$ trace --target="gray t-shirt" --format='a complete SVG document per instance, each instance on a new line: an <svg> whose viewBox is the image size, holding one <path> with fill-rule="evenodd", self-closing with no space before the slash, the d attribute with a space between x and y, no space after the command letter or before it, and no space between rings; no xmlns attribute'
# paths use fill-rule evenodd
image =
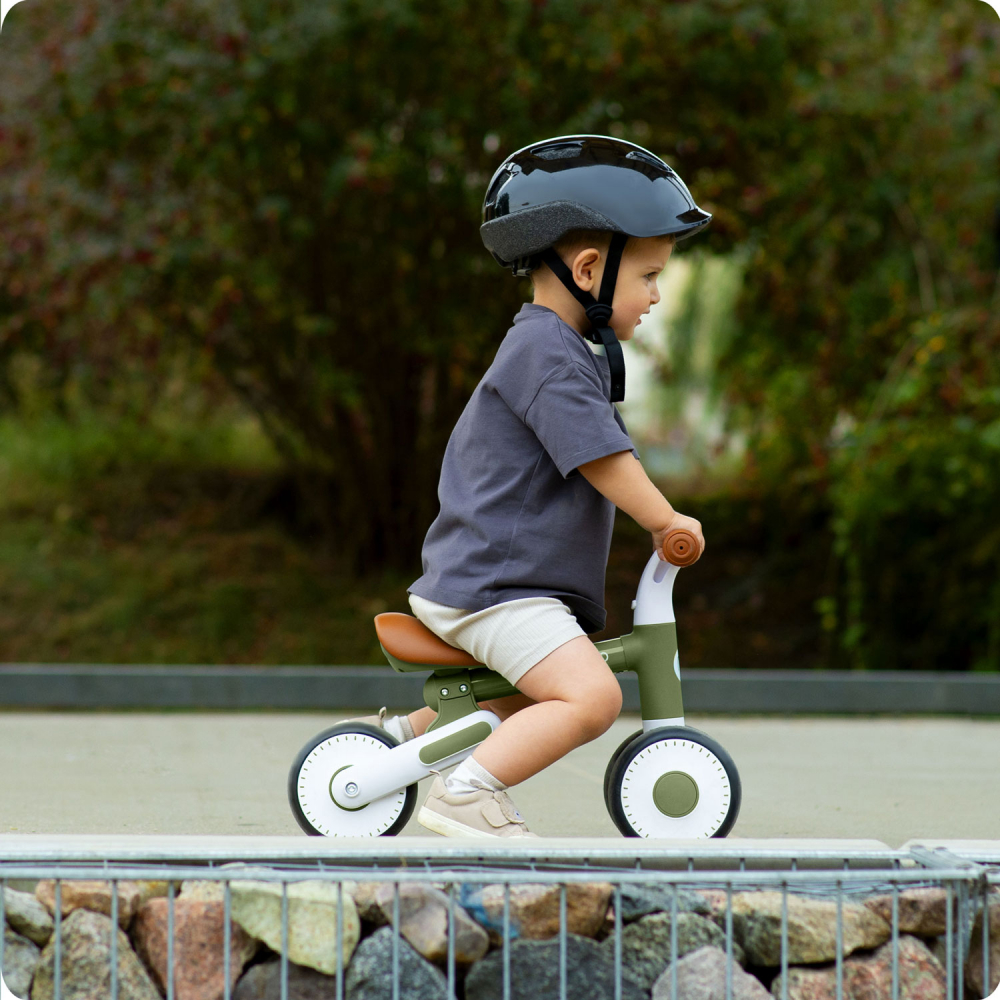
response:
<svg viewBox="0 0 1000 1000"><path fill-rule="evenodd" d="M607 358L594 353L581 335L549 309L530 303L523 306L455 426L444 453L438 491L441 510L427 532L422 551L423 575L408 588L409 592L444 605L478 611L507 601L534 596L556 596L569 606L586 633L599 631L605 626L604 587L615 507L576 471L579 465L617 452L634 449L618 410L609 400L610 377Z"/></svg>

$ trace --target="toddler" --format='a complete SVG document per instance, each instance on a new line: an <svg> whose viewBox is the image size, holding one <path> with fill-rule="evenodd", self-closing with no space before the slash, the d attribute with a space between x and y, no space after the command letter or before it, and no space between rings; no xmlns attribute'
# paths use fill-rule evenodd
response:
<svg viewBox="0 0 1000 1000"><path fill-rule="evenodd" d="M657 551L669 529L687 528L705 545L699 522L675 511L645 474L615 403L624 397L624 370L621 347L660 297L656 283L675 245L706 226L712 217L696 206L679 175L643 147L605 136L566 136L534 144L510 155L494 175L484 200L482 240L498 262L532 278L533 298L520 311L454 428L446 448L439 483L440 512L428 530L422 550L422 574L409 588L412 613L444 641L464 650L517 686L520 694L480 704L498 715L502 724L446 778L437 777L417 819L427 829L450 836L534 836L505 791L606 731L621 712L621 686L587 635L605 627L604 585L615 507L619 507L650 532ZM400 741L422 734L436 715L427 707L383 724Z"/></svg>

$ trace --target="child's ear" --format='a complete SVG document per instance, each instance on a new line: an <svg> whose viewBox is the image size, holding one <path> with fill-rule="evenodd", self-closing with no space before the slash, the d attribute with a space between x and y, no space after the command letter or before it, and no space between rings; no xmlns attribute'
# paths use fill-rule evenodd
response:
<svg viewBox="0 0 1000 1000"><path fill-rule="evenodd" d="M590 291L595 283L595 268L601 257L600 251L592 247L580 251L574 259L571 269L575 283L584 291Z"/></svg>

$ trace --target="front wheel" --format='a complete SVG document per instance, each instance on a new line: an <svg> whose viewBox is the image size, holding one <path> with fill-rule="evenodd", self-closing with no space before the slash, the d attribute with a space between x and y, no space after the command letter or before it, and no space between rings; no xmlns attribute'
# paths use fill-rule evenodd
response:
<svg viewBox="0 0 1000 1000"><path fill-rule="evenodd" d="M381 728L364 723L348 722L336 725L312 738L298 753L289 772L288 793L291 809L300 827L309 835L333 837L361 837L392 836L400 832L408 821L415 807L418 785L412 784L359 807L352 808L338 803L332 796L331 787L334 776L344 769L376 755L387 753L398 744L394 737Z"/></svg>
<svg viewBox="0 0 1000 1000"><path fill-rule="evenodd" d="M710 737L690 727L672 726L639 733L623 743L610 760L605 777L605 798L609 814L623 836L651 838L706 838L727 836L736 820L741 803L741 784L735 764L722 746Z"/></svg>

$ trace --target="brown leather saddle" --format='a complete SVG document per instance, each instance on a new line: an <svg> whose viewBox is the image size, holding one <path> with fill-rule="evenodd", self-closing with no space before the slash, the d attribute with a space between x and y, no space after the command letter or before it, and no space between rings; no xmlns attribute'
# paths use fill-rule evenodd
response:
<svg viewBox="0 0 1000 1000"><path fill-rule="evenodd" d="M430 667L461 669L484 666L465 651L447 644L420 622L416 617L402 613L389 613L378 614L374 620L376 633L383 648L400 663L392 665L398 670L426 671Z"/></svg>

